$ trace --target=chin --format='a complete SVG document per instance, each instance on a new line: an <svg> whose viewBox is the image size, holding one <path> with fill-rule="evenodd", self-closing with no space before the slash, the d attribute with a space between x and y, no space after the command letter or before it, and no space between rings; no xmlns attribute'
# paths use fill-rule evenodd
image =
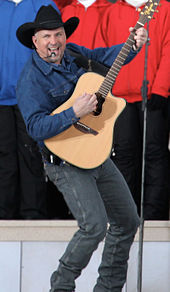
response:
<svg viewBox="0 0 170 292"><path fill-rule="evenodd" d="M51 63L55 63L59 64L60 62L60 58L49 58L49 60Z"/></svg>

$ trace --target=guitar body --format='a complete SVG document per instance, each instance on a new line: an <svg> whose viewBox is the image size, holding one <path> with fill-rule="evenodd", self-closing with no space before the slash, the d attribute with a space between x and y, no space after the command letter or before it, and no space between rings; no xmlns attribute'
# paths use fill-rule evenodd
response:
<svg viewBox="0 0 170 292"><path fill-rule="evenodd" d="M59 134L51 138L45 140L44 142L47 148L53 153L69 163L78 167L85 169L89 169L94 168L102 164L109 156L111 152L113 140L113 132L115 121L126 105L126 101L124 99L115 97L109 92L105 99L102 108L102 112L97 116L93 115L93 113L89 114L79 120L81 122L99 133L96 135L89 133L84 133L76 128L73 125L66 130ZM59 113L67 109L73 105L77 97L81 95L85 92L90 93L94 93L98 92L98 90L104 79L104 77L98 74L91 72L89 72L82 75L79 79L72 95L65 103L52 112L52 115Z"/></svg>

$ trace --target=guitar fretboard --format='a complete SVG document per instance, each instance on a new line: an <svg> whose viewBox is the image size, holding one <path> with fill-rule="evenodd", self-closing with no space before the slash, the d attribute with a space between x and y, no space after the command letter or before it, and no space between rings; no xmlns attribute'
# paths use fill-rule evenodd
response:
<svg viewBox="0 0 170 292"><path fill-rule="evenodd" d="M159 2L159 0L154 2L155 1L150 0L145 6L142 12L140 17L135 26L133 31L130 34L127 40L120 51L116 58L107 74L98 91L98 93L102 95L103 98L106 98L107 95L109 91L110 91L114 84L118 74L124 63L132 48L135 43L134 36L137 29L144 26L144 25L148 20L148 18L151 19L154 12Z"/></svg>
<svg viewBox="0 0 170 292"><path fill-rule="evenodd" d="M110 69L107 74L104 80L99 89L99 93L102 94L102 95L105 99L108 93L111 89L114 84L118 74L124 63L132 48L135 43L134 37L135 33L136 30L142 26L137 23L135 27L133 33L132 31L126 42L123 46L116 58Z"/></svg>

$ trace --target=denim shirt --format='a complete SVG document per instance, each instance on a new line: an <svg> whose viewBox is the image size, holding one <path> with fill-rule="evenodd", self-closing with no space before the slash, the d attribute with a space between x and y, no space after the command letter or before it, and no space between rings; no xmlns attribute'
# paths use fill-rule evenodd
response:
<svg viewBox="0 0 170 292"><path fill-rule="evenodd" d="M69 55L69 54L66 50L64 53L61 64L57 64L49 63L40 58L36 51L33 51L33 54L24 67L17 85L17 94L18 104L25 122L27 130L30 136L41 144L42 141L58 134L66 129L78 120L73 110L73 106L55 115L50 115L54 110L70 98L73 92L77 82L80 76L85 73L84 69L77 66L74 61L75 57ZM91 59L98 61L108 66L111 66L123 45L123 44L110 47L111 48L98 48L91 50L71 43L67 44L67 48L71 49L84 55ZM137 53L132 50L124 63L128 63Z"/></svg>

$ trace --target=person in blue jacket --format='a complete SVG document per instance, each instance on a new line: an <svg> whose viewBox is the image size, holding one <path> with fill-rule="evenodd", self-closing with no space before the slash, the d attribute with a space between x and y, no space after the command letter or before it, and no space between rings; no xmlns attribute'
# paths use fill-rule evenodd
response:
<svg viewBox="0 0 170 292"><path fill-rule="evenodd" d="M24 65L31 53L31 49L25 47L16 39L16 30L20 24L34 18L41 5L46 5L50 4L59 11L55 3L51 0L0 0L0 32L1 36L0 49L0 219L41 219L46 217L46 185L44 177L43 165L41 160L41 156L38 150L37 145L33 139L27 134L24 123L17 105L16 92L16 84L21 71Z"/></svg>
<svg viewBox="0 0 170 292"><path fill-rule="evenodd" d="M71 43L66 45L66 39L71 35L78 25L77 17L72 17L64 23L58 13L50 5L41 7L36 16L34 22L22 24L17 31L17 36L21 43L30 48L36 48L24 67L17 85L17 92L18 104L24 118L28 132L39 144L44 160L45 168L48 176L62 193L71 211L78 223L79 228L68 245L64 254L61 258L58 268L52 275L50 292L72 292L75 288L75 280L80 275L83 268L85 268L98 244L105 238L105 244L97 282L93 290L95 292L104 292L109 291L116 292L121 291L126 279L129 250L134 238L139 222L136 207L124 178L115 166L111 159L107 158L103 163L95 167L86 169L72 164L49 151L44 145L43 140L56 135L62 133L71 126L76 124L83 117L95 111L98 103L96 93L89 93L87 83L87 92L80 93L71 106L52 115L50 113L70 98L80 77L85 73L85 69L77 64L74 57L68 52L68 48L92 60L111 66L123 45L119 45L108 48L98 48L91 50ZM137 30L132 42L134 49L130 50L126 63L132 60L145 42L147 38L146 30L142 28ZM78 135L79 131L77 128L77 144L79 140ZM57 146L62 148L62 142Z"/></svg>

